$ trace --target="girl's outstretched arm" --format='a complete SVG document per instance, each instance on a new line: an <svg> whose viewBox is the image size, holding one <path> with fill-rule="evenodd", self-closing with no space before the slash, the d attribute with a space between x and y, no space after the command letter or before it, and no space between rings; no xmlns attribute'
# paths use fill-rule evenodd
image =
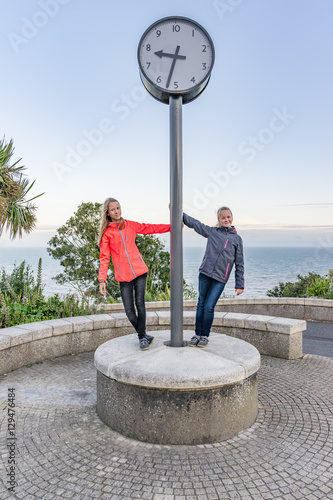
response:
<svg viewBox="0 0 333 500"><path fill-rule="evenodd" d="M128 221L128 224L134 229L137 234L146 234L146 235L150 234L165 233L170 231L170 224L153 224L141 223L133 221Z"/></svg>
<svg viewBox="0 0 333 500"><path fill-rule="evenodd" d="M193 218L184 213L183 214L183 221L186 226L193 229L199 234L204 237L208 238L212 228L209 226L202 223L196 219Z"/></svg>

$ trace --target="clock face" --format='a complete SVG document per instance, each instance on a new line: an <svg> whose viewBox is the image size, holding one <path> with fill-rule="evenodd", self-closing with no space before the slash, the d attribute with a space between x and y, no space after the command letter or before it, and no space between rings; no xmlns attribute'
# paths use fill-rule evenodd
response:
<svg viewBox="0 0 333 500"><path fill-rule="evenodd" d="M141 38L138 49L138 57L141 75L144 85L153 96L167 103L170 95L182 95L184 103L193 100L201 92L208 82L214 61L214 49L212 41L207 32L197 23L189 19L180 17L169 17L158 21L148 28Z"/></svg>

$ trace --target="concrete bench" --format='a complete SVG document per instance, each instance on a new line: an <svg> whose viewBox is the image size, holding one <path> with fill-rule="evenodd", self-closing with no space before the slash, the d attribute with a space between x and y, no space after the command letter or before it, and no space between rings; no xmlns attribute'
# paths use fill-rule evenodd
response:
<svg viewBox="0 0 333 500"><path fill-rule="evenodd" d="M218 301L215 310L221 312L229 312L250 314L267 315L277 317L281 317L314 321L333 322L333 300L313 298L258 298L248 299L240 297L234 298L223 298ZM159 301L157 302L148 302L146 305L148 311L170 310L170 302L166 301ZM121 303L99 305L98 307L103 307L104 312L111 313L123 311L123 307ZM183 306L185 311L196 310L197 300L185 300Z"/></svg>
<svg viewBox="0 0 333 500"><path fill-rule="evenodd" d="M7 373L20 367L60 356L74 354L96 350L98 346L111 339L133 333L133 328L130 324L125 313L119 313L90 315L86 316L51 320L25 324L0 330L0 374ZM216 312L213 327L213 332L222 333L244 340L255 346L261 354L289 359L302 357L302 333L306 328L306 322L302 320L240 313L224 312ZM170 330L170 310L147 311L147 330ZM195 311L184 311L184 329L193 329L195 322Z"/></svg>

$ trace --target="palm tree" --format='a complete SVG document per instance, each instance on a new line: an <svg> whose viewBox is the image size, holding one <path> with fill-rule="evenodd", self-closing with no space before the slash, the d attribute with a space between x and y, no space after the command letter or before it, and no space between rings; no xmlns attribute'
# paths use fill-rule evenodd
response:
<svg viewBox="0 0 333 500"><path fill-rule="evenodd" d="M42 193L28 200L26 198L35 181L29 184L29 179L22 174L26 167L17 165L22 160L19 160L11 165L11 159L14 152L13 142L12 140L6 145L5 138L0 143L0 237L4 229L10 230L10 238L13 239L18 235L21 239L23 232L29 233L34 229L36 222L36 206L30 203L35 199L45 193Z"/></svg>

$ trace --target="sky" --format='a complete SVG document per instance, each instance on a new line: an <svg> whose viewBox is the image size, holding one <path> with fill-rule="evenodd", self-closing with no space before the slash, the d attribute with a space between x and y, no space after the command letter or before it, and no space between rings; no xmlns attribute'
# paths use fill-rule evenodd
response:
<svg viewBox="0 0 333 500"><path fill-rule="evenodd" d="M215 62L208 86L198 98L182 107L183 127L183 202L186 213L209 225L216 225L216 210L223 205L230 206L234 216L234 224L247 246L304 246L333 247L333 151L332 144L333 32L332 28L333 4L331 0L174 0L163 2L153 0L129 1L103 0L17 0L13 2L1 2L0 49L2 67L1 90L0 136L14 141L15 150L14 161L20 159L30 180L36 180L31 195L46 193L36 200L38 221L35 231L11 242L7 233L1 237L0 246L46 246L47 242L83 202L102 202L110 196L119 200L125 218L142 222L165 223L169 222L169 107L149 95L141 83L137 58L137 47L142 34L152 23L166 16L184 16L200 23L210 33L215 49ZM184 228L184 245L204 246L205 239Z"/></svg>

